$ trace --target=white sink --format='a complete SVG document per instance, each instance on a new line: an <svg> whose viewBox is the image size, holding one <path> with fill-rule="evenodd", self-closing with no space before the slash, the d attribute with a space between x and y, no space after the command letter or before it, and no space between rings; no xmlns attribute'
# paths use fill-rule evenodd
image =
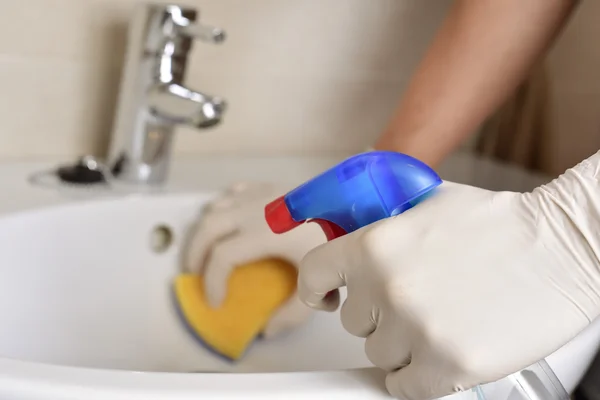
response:
<svg viewBox="0 0 600 400"><path fill-rule="evenodd" d="M23 399L189 399L194 398L239 399L307 399L319 395L331 398L358 399L387 398L383 385L383 374L371 367L363 352L363 341L348 334L342 328L337 314L318 313L308 325L286 336L274 340L257 342L242 361L235 364L219 359L197 343L180 322L172 303L171 282L179 270L182 244L188 228L215 190L239 179L259 179L293 183L312 176L337 161L339 157L332 158L283 160L270 159L206 159L175 164L171 186L157 193L135 194L110 191L83 191L32 187L25 182L29 173L45 166L29 164L0 166L0 186L14 189L13 195L0 203L0 398ZM497 189L527 190L546 179L466 157L456 157L441 170L442 177ZM550 357L548 361L568 390L572 389L592 358L600 336L600 327L594 326L578 339ZM159 248L153 245L156 232L171 234L171 242Z"/></svg>

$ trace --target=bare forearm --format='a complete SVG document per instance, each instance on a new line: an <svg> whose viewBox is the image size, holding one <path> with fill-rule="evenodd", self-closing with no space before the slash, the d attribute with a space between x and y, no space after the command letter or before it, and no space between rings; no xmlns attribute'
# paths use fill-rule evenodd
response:
<svg viewBox="0 0 600 400"><path fill-rule="evenodd" d="M530 69L545 52L564 25L575 5L576 0L457 0L416 72L388 128L374 146L378 149L394 150L410 154L434 166L453 150L505 101L524 79Z"/></svg>

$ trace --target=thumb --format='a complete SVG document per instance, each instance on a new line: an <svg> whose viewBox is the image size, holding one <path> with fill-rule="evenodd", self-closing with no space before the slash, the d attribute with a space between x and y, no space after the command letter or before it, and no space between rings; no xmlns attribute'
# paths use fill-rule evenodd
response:
<svg viewBox="0 0 600 400"><path fill-rule="evenodd" d="M449 381L443 376L438 374L432 375L429 371L425 370L414 363L411 363L403 368L394 372L389 373L386 378L386 386L390 394L395 398L403 400L430 400L437 399L450 394L461 391L462 389L453 387Z"/></svg>
<svg viewBox="0 0 600 400"><path fill-rule="evenodd" d="M203 265L207 256L210 252L211 248L220 239L228 236L232 234L236 231L237 227L235 220L227 216L217 213L209 213L197 222L192 230L192 234L185 245L185 250L184 265L187 272L201 273L203 270Z"/></svg>
<svg viewBox="0 0 600 400"><path fill-rule="evenodd" d="M265 249L261 242L255 238L239 235L230 238L216 244L211 253L209 260L204 268L205 289L208 301L211 306L216 308L221 305L226 298L229 278L233 270L240 265L257 260L265 256Z"/></svg>

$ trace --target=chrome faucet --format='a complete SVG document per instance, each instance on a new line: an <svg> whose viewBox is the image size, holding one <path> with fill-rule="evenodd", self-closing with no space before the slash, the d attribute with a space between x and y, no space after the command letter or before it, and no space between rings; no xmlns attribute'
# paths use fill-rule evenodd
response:
<svg viewBox="0 0 600 400"><path fill-rule="evenodd" d="M220 98L189 89L182 84L193 39L213 43L222 43L226 37L224 31L218 28L202 25L197 22L198 12L194 8L179 5L150 3L139 5L130 23L124 69L108 158L108 167L114 180L135 184L163 184L167 179L175 127L179 124L185 124L201 129L212 127L220 122L226 109L226 103Z"/></svg>

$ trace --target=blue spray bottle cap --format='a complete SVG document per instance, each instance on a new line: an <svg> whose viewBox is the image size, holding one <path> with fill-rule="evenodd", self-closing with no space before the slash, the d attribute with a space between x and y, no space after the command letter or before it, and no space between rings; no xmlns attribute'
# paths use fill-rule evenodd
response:
<svg viewBox="0 0 600 400"><path fill-rule="evenodd" d="M319 222L329 241L349 233L379 220L399 214L411 208L432 194L434 189L443 182L436 172L424 163L406 154L383 151L374 151L353 156L315 177L270 203L265 207L265 218L271 230L275 233L284 233L307 221Z"/></svg>

